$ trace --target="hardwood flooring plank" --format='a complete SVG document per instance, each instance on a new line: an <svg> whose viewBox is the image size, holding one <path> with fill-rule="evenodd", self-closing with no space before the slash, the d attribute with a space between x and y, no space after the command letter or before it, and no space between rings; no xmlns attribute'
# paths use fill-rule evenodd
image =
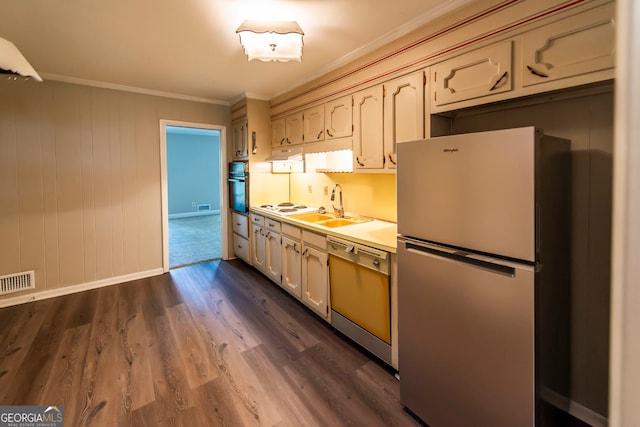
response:
<svg viewBox="0 0 640 427"><path fill-rule="evenodd" d="M7 405L34 405L41 400L41 395L50 373L54 358L58 351L70 312L70 307L63 299L58 298L44 302L47 309L46 314L24 357L15 374L13 386L3 390L2 402Z"/></svg>
<svg viewBox="0 0 640 427"><path fill-rule="evenodd" d="M299 396L299 390L294 384L287 381L281 366L277 366L267 354L263 345L243 352L242 356L252 368L252 370L260 372L257 378L266 394L267 404L277 412L281 418L279 423L283 423L290 425L311 426L317 424L317 420L314 414L310 412Z"/></svg>
<svg viewBox="0 0 640 427"><path fill-rule="evenodd" d="M121 297L118 304L119 342L119 364L118 368L121 393L120 401L123 413L127 413L155 401L155 394L148 352L149 345L147 340L148 334L141 304L138 302L135 310L125 298Z"/></svg>
<svg viewBox="0 0 640 427"><path fill-rule="evenodd" d="M119 288L115 286L99 289L86 358L83 374L83 380L78 396L80 400L79 412L72 415L79 426L98 425L115 425L121 412L120 405L120 390L118 366L119 342L118 311Z"/></svg>
<svg viewBox="0 0 640 427"><path fill-rule="evenodd" d="M380 413L379 405L370 396L368 392L363 393L364 387L352 369L335 350L323 343L316 346L306 351L304 356L295 361L294 364L304 376L309 386L313 387L341 421L343 425L362 426L375 426L386 427L389 417Z"/></svg>
<svg viewBox="0 0 640 427"><path fill-rule="evenodd" d="M149 361L153 378L156 402L161 403L158 407L160 420L166 420L170 422L182 412L192 405L191 392L183 366L179 356L179 349L172 336L169 322L165 316L160 316L147 320L147 330L149 334Z"/></svg>
<svg viewBox="0 0 640 427"><path fill-rule="evenodd" d="M77 425L76 415L78 414L80 402L78 398L81 390L83 368L85 364L85 359L90 340L91 324L87 324L68 329L64 333L59 350L54 359L52 369L43 391L40 402L48 402L47 405L58 406L64 406L65 416L65 424L70 425Z"/></svg>
<svg viewBox="0 0 640 427"><path fill-rule="evenodd" d="M195 388L214 379L219 375L214 361L211 360L207 344L202 337L199 329L192 317L191 313L183 303L167 309L167 317L171 332L179 350L178 353L182 363L183 368L186 372L187 380L190 388Z"/></svg>
<svg viewBox="0 0 640 427"><path fill-rule="evenodd" d="M249 418L249 423L248 425L241 415L234 400L236 397L231 385L225 377L219 377L214 380L199 387L196 391L195 398L199 407L206 408L203 412L205 425L210 426L233 427L238 427L258 425L256 418Z"/></svg>
<svg viewBox="0 0 640 427"><path fill-rule="evenodd" d="M14 389L13 382L19 368L22 364L43 322L46 315L53 305L50 301L39 301L15 307L11 307L0 310L4 314L3 319L4 335L0 343L0 391L0 402L6 405L10 396L6 392Z"/></svg>
<svg viewBox="0 0 640 427"><path fill-rule="evenodd" d="M370 361L361 368L356 371L356 379L355 384L359 392L371 405L386 425L392 426L418 425L412 417L403 410L403 406L399 399L399 381L376 362Z"/></svg>

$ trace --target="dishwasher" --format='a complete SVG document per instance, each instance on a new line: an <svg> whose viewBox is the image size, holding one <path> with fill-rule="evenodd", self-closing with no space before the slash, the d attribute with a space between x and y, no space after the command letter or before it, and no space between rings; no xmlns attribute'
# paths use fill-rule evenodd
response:
<svg viewBox="0 0 640 427"><path fill-rule="evenodd" d="M388 252L332 236L327 236L329 260L329 274L331 305L331 325L367 350L388 364L391 364L391 310L390 287L390 256Z"/></svg>

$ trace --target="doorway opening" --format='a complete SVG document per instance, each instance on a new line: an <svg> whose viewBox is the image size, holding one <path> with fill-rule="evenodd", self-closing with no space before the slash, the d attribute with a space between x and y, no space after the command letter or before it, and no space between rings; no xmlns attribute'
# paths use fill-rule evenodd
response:
<svg viewBox="0 0 640 427"><path fill-rule="evenodd" d="M162 200L163 230L163 271L175 268L222 258L226 258L226 217L225 213L226 199L223 182L226 175L224 158L225 136L223 127L202 124L167 121L161 121Z"/></svg>

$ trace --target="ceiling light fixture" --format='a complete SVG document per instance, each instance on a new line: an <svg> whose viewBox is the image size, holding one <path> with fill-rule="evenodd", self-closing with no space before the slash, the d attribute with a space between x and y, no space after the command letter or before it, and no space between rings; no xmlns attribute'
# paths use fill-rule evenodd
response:
<svg viewBox="0 0 640 427"><path fill-rule="evenodd" d="M32 78L37 81L42 82L42 79L25 58L13 43L3 38L0 38L0 74L8 74L10 78L16 79L19 76L27 78Z"/></svg>
<svg viewBox="0 0 640 427"><path fill-rule="evenodd" d="M249 60L260 60L265 62L274 61L286 62L289 61L296 61L301 62L302 57L303 37L304 33L296 21L270 21L266 22L245 20L236 31L240 38L240 42Z"/></svg>

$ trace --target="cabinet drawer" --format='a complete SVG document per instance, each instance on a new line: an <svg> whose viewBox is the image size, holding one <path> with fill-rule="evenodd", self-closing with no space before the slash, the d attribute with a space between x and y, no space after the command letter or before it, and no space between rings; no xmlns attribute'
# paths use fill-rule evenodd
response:
<svg viewBox="0 0 640 427"><path fill-rule="evenodd" d="M265 222L265 217L263 216L252 213L251 216L251 223L255 225L264 226Z"/></svg>
<svg viewBox="0 0 640 427"><path fill-rule="evenodd" d="M247 216L239 214L240 213L233 212L232 218L233 224L233 232L238 234L248 240L249 235L248 220Z"/></svg>
<svg viewBox="0 0 640 427"><path fill-rule="evenodd" d="M238 234L234 233L233 236L233 251L236 256L242 259L246 262L250 262L249 251L249 240L243 237Z"/></svg>
<svg viewBox="0 0 640 427"><path fill-rule="evenodd" d="M311 245L323 250L326 250L327 246L326 240L326 236L314 233L310 231L303 229L302 232L302 239L304 243Z"/></svg>
<svg viewBox="0 0 640 427"><path fill-rule="evenodd" d="M431 80L433 88L431 102L433 108L457 102L490 96L513 90L512 65L512 40L507 40L460 56L433 66L431 70Z"/></svg>
<svg viewBox="0 0 640 427"><path fill-rule="evenodd" d="M265 218L265 226L266 230L280 234L281 223L277 221L275 221L269 218Z"/></svg>
<svg viewBox="0 0 640 427"><path fill-rule="evenodd" d="M523 86L528 86L613 68L615 64L615 40L616 30L614 18L615 14L614 4L612 3L555 22L525 34L522 39L523 77Z"/></svg>
<svg viewBox="0 0 640 427"><path fill-rule="evenodd" d="M291 237L295 240L301 240L302 235L302 231L301 228L285 223L283 223L281 227L282 234L283 234L287 235Z"/></svg>

